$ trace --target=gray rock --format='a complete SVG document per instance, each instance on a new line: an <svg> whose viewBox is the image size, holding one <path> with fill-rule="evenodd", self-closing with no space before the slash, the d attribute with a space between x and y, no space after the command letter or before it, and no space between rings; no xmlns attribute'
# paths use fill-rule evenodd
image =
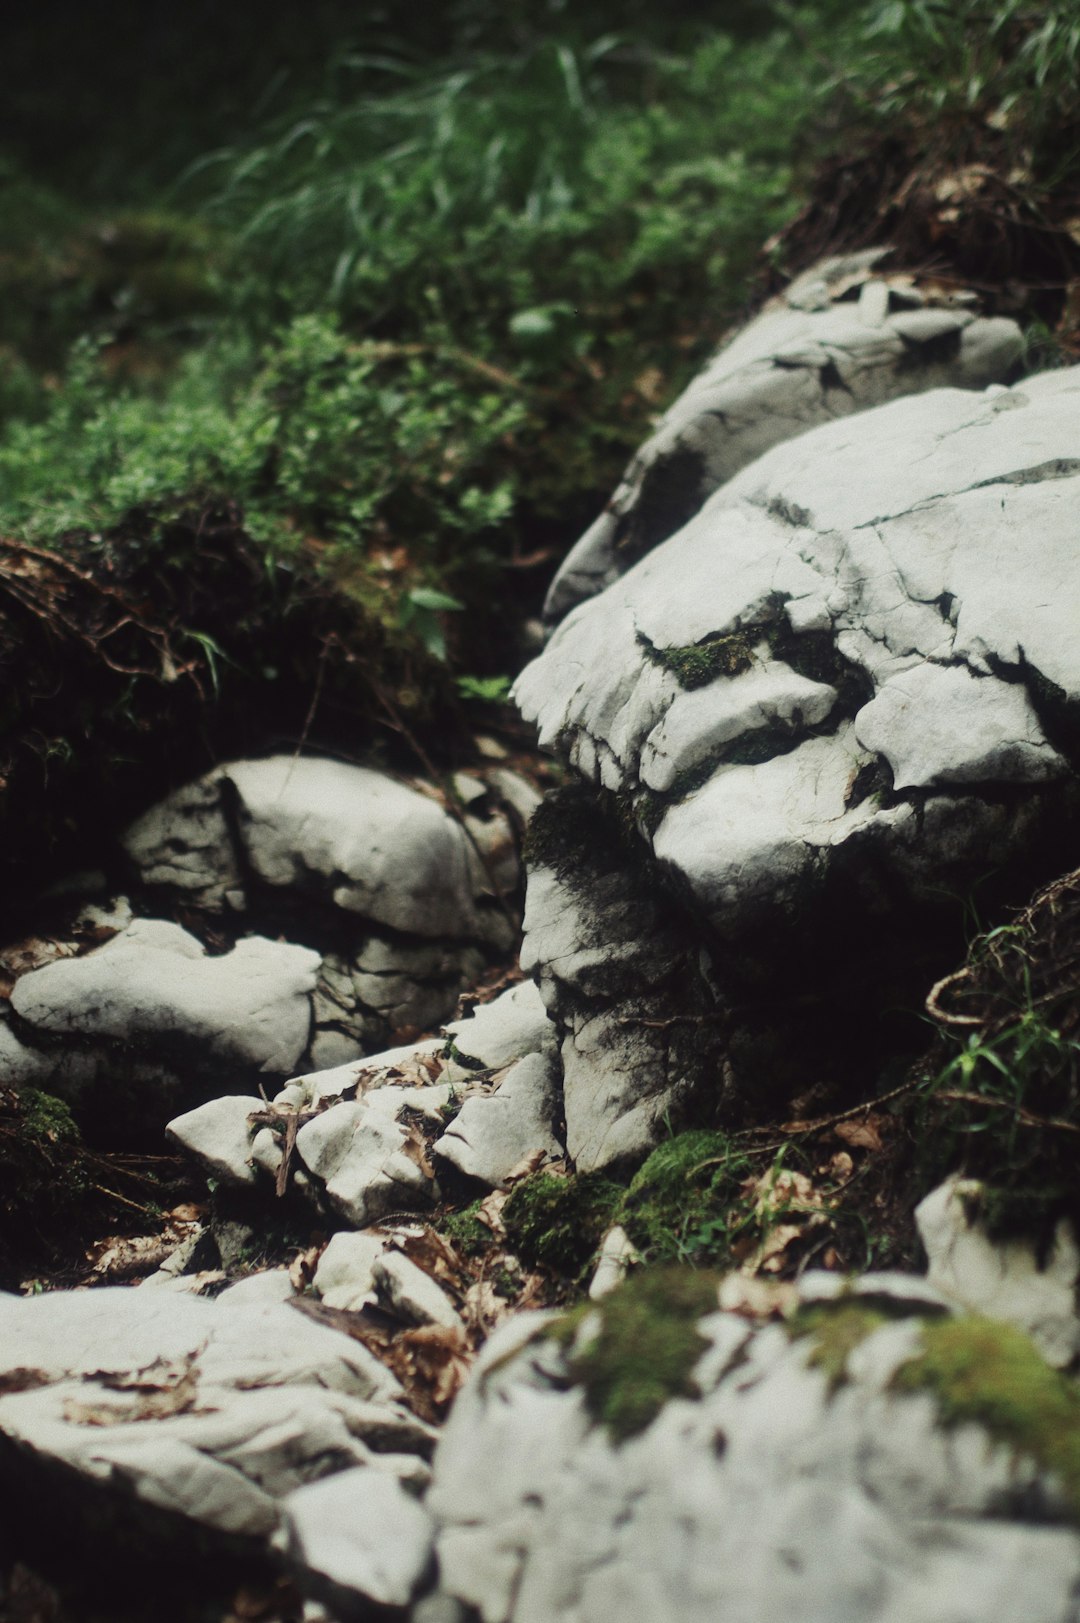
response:
<svg viewBox="0 0 1080 1623"><path fill-rule="evenodd" d="M172 1120L166 1131L202 1164L212 1176L234 1185L255 1184L256 1174L252 1164L253 1134L250 1118L260 1107L261 1101L248 1095L232 1095L214 1099Z"/></svg>
<svg viewBox="0 0 1080 1623"><path fill-rule="evenodd" d="M407 1606L428 1575L432 1562L433 1524L420 1503L391 1476L367 1469L342 1472L294 1491L285 1502L288 1552L302 1579L322 1581L334 1597L352 1607L357 1601L398 1608Z"/></svg>
<svg viewBox="0 0 1080 1623"><path fill-rule="evenodd" d="M928 1393L896 1390L893 1376L921 1350L921 1319L900 1319L872 1332L848 1355L846 1379L836 1386L813 1362L814 1343L772 1323L755 1329L733 1314L713 1313L698 1323L707 1344L697 1368L700 1399L671 1399L643 1433L616 1446L588 1414L562 1346L519 1320L491 1338L443 1433L427 1504L436 1519L441 1592L474 1609L484 1623L712 1623L721 1616L757 1623L793 1614L810 1623L893 1623L924 1617L943 1623L1071 1623L1080 1565L1080 1539L1059 1486L1030 1457L998 1444L977 1424L947 1429Z"/></svg>
<svg viewBox="0 0 1080 1623"><path fill-rule="evenodd" d="M86 1488L86 1524L99 1526L113 1505L140 1501L221 1533L266 1537L278 1527L283 1497L310 1480L348 1466L376 1467L378 1452L428 1452L433 1434L399 1405L395 1379L358 1342L284 1305L216 1301L159 1290L113 1288L24 1299L0 1295L0 1347L4 1348L0 1403L0 1470L11 1511L29 1483L61 1465Z"/></svg>
<svg viewBox="0 0 1080 1623"><path fill-rule="evenodd" d="M597 1264L588 1291L590 1299L597 1300L608 1294L622 1282L631 1266L641 1258L623 1227L618 1225L608 1231L604 1236L599 1250Z"/></svg>
<svg viewBox="0 0 1080 1623"><path fill-rule="evenodd" d="M296 1149L308 1172L322 1185L328 1203L358 1229L397 1209L415 1209L433 1203L439 1192L436 1184L415 1154L409 1155L410 1131L398 1118L409 1105L409 1095L426 1091L441 1094L441 1104L449 1099L449 1089L418 1090L379 1088L360 1100L337 1103L299 1129Z"/></svg>
<svg viewBox="0 0 1080 1623"><path fill-rule="evenodd" d="M451 1040L450 1057L443 1074L448 1081L465 1081L478 1070L497 1070L528 1054L551 1050L558 1039L536 984L530 979L513 986L488 1003L478 1005L469 1017L449 1023L445 1028Z"/></svg>
<svg viewBox="0 0 1080 1623"><path fill-rule="evenodd" d="M982 1187L977 1181L951 1177L916 1207L916 1223L928 1260L928 1283L943 1295L972 1312L1007 1321L1028 1332L1050 1364L1059 1369L1074 1364L1080 1352L1080 1319L1077 1308L1077 1291L1080 1284L1080 1251L1072 1225L1064 1218L1058 1225L1050 1255L1040 1260L1033 1242L1017 1239L991 1242L981 1225L978 1213Z"/></svg>
<svg viewBox="0 0 1080 1623"><path fill-rule="evenodd" d="M657 431L636 454L603 514L574 547L555 578L544 610L550 620L560 619L577 604L600 591L694 516L714 490L772 447L816 425L945 384L976 389L1004 380L1023 353L1023 338L1014 321L982 318L953 302L948 308L904 308L920 295L907 281L874 274L882 249L859 255L826 261L805 274L722 349L664 416ZM858 304L843 301L861 280Z"/></svg>
<svg viewBox="0 0 1080 1623"><path fill-rule="evenodd" d="M372 1275L377 1291L387 1307L409 1325L438 1325L448 1329L464 1330L461 1319L447 1294L432 1277L402 1253L391 1249L376 1258L372 1267Z"/></svg>
<svg viewBox="0 0 1080 1623"><path fill-rule="evenodd" d="M377 1295L373 1266L385 1249L388 1242L377 1234L342 1232L333 1235L318 1262L313 1282L316 1291L327 1306L354 1312L374 1301Z"/></svg>
<svg viewBox="0 0 1080 1623"><path fill-rule="evenodd" d="M221 1065L242 1066L282 1076L295 1069L308 1042L318 953L254 936L240 940L230 952L211 958L195 938L170 922L138 919L103 945L81 957L58 959L19 978L11 994L11 1005L26 1031L46 1044L60 1039L81 1044L121 1041L175 1068L178 1052L200 1054ZM98 1064L99 1072L107 1069L104 1056Z"/></svg>
<svg viewBox="0 0 1080 1623"><path fill-rule="evenodd" d="M434 1145L435 1152L451 1162L463 1173L496 1187L504 1187L508 1174L531 1152L540 1151L553 1160L564 1153L552 1126L559 1100L560 1070L556 1058L546 1053L532 1053L517 1061L491 1093L470 1095L444 1135Z"/></svg>

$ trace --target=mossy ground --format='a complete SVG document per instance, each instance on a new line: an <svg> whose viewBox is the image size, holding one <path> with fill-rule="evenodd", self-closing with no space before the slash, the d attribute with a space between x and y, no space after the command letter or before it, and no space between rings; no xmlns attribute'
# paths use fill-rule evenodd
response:
<svg viewBox="0 0 1080 1623"><path fill-rule="evenodd" d="M569 1364L573 1379L582 1387L590 1413L620 1442L644 1430L671 1397L694 1397L692 1370L706 1344L697 1327L697 1320L716 1307L717 1275L686 1269L654 1269L629 1279L596 1305L586 1307L556 1326L553 1332L571 1345Z"/></svg>
<svg viewBox="0 0 1080 1623"><path fill-rule="evenodd" d="M892 1385L899 1392L928 1391L934 1395L946 1426L974 1422L984 1426L991 1436L1031 1459L1059 1480L1074 1520L1080 1522L1080 1389L1075 1381L1051 1368L1030 1338L1018 1328L996 1321L975 1316L944 1319L926 1324L922 1332L923 1352L898 1370Z"/></svg>

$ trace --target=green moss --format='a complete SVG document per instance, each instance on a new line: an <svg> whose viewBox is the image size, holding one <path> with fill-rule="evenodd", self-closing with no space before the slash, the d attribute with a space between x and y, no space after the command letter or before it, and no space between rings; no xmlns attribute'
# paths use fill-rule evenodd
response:
<svg viewBox="0 0 1080 1623"><path fill-rule="evenodd" d="M20 1090L23 1130L28 1138L56 1143L77 1143L80 1136L68 1105L57 1097L26 1086Z"/></svg>
<svg viewBox="0 0 1080 1623"><path fill-rule="evenodd" d="M589 1262L611 1222L623 1192L619 1185L597 1174L560 1178L541 1173L516 1185L501 1213L510 1246L529 1262L538 1263L568 1277L577 1277Z"/></svg>
<svg viewBox="0 0 1080 1623"><path fill-rule="evenodd" d="M739 1186L749 1170L749 1162L724 1133L693 1128L674 1137L655 1149L632 1179L616 1215L637 1248L651 1261L729 1262L732 1242L751 1220L738 1206Z"/></svg>
<svg viewBox="0 0 1080 1623"><path fill-rule="evenodd" d="M878 1306L871 1306L849 1298L836 1304L826 1304L802 1310L790 1321L789 1332L794 1339L810 1337L812 1344L808 1357L810 1367L821 1369L827 1377L831 1391L837 1389L847 1378L847 1364L851 1353L871 1334L888 1321L888 1315Z"/></svg>
<svg viewBox="0 0 1080 1623"><path fill-rule="evenodd" d="M738 630L730 633L716 636L692 645L658 648L639 635L639 642L652 662L673 673L683 688L691 690L705 686L721 676L735 676L749 669L753 662L753 642L748 631Z"/></svg>
<svg viewBox="0 0 1080 1623"><path fill-rule="evenodd" d="M480 1220L477 1214L482 1201L477 1200L459 1212L446 1214L438 1223L439 1231L465 1256L474 1256L486 1250L492 1244L493 1236L491 1229Z"/></svg>
<svg viewBox="0 0 1080 1623"><path fill-rule="evenodd" d="M697 1320L717 1307L717 1275L686 1269L658 1269L631 1277L597 1305L563 1323L562 1330L576 1333L595 1313L599 1321L595 1334L571 1353L570 1367L573 1380L583 1387L588 1410L619 1442L644 1430L670 1398L697 1396L691 1373L707 1343L697 1330Z"/></svg>
<svg viewBox="0 0 1080 1623"><path fill-rule="evenodd" d="M1011 1325L980 1317L946 1318L923 1327L923 1353L900 1368L893 1379L893 1388L901 1392L930 1391L935 1397L945 1425L979 1422L996 1439L1031 1459L1060 1480L1074 1518L1080 1522L1080 1390L1074 1381L1051 1368L1028 1336Z"/></svg>

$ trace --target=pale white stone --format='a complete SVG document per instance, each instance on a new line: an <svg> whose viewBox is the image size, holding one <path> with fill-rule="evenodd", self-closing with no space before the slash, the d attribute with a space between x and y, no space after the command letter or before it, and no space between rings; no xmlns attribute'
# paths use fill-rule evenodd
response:
<svg viewBox="0 0 1080 1623"><path fill-rule="evenodd" d="M227 1299L229 1306L261 1306L267 1303L282 1303L290 1301L296 1293L287 1268L273 1268L254 1273L233 1283L220 1293L219 1300Z"/></svg>
<svg viewBox="0 0 1080 1623"><path fill-rule="evenodd" d="M372 1276L378 1293L396 1315L413 1325L438 1325L445 1328L463 1330L461 1318L446 1292L432 1277L402 1253L393 1249L385 1251L373 1261Z"/></svg>
<svg viewBox="0 0 1080 1623"><path fill-rule="evenodd" d="M790 726L794 729L815 725L826 718L838 698L834 687L798 675L782 662L769 659L766 654L754 668L739 676L677 695L658 726L647 736L641 749L640 781L659 792L670 788L679 774L710 758L726 743L765 727Z"/></svg>
<svg viewBox="0 0 1080 1623"><path fill-rule="evenodd" d="M235 1185L251 1185L257 1180L252 1161L253 1128L249 1117L261 1108L261 1101L250 1096L230 1095L212 1100L172 1120L165 1129L215 1177Z"/></svg>
<svg viewBox="0 0 1080 1623"><path fill-rule="evenodd" d="M597 1300L608 1294L622 1282L633 1263L639 1260L639 1254L622 1226L618 1224L605 1234L599 1250L597 1263L588 1291L590 1299Z"/></svg>
<svg viewBox="0 0 1080 1623"><path fill-rule="evenodd" d="M303 886L319 875L337 906L393 928L428 937L470 935L475 927L469 871L468 843L461 828L436 801L378 772L322 758L280 756L261 761L238 762L222 769L239 796L240 829L247 857L258 878L273 886Z"/></svg>
<svg viewBox="0 0 1080 1623"><path fill-rule="evenodd" d="M327 1306L355 1312L376 1299L374 1265L385 1249L388 1242L380 1236L369 1233L355 1233L342 1231L333 1236L319 1259L313 1282L315 1289Z"/></svg>
<svg viewBox="0 0 1080 1623"><path fill-rule="evenodd" d="M83 957L57 960L20 978L12 991L11 1005L27 1024L44 1032L81 1037L134 1040L161 1048L177 1037L192 1040L216 1057L254 1066L265 1072L287 1073L295 1068L309 1038L311 995L320 958L311 949L255 937L242 938L230 952L211 959L196 939L172 923L138 919L127 929Z"/></svg>
<svg viewBox="0 0 1080 1623"><path fill-rule="evenodd" d="M282 1304L232 1300L231 1294L212 1300L166 1290L110 1288L84 1292L58 1292L31 1299L0 1295L0 1340L6 1373L33 1369L38 1385L0 1395L0 1435L17 1445L19 1480L62 1464L90 1495L98 1482L223 1532L263 1537L275 1531L283 1497L317 1475L372 1461L374 1450L398 1454L429 1449L432 1432L395 1402L400 1392L391 1374L360 1344ZM167 1394L185 1380L174 1412L146 1413L151 1400L168 1411Z"/></svg>
<svg viewBox="0 0 1080 1623"><path fill-rule="evenodd" d="M892 677L854 719L859 744L884 756L892 769L894 788L922 787L940 783L1039 781L1068 771L1065 761L1047 741L1025 690L1016 684L1003 682L988 674L976 676L967 666L943 667L927 663Z"/></svg>
<svg viewBox="0 0 1080 1623"><path fill-rule="evenodd" d="M1080 1251L1072 1226L1064 1219L1058 1225L1051 1251L1041 1268L1032 1242L1018 1239L990 1242L976 1218L968 1217L968 1205L976 1209L981 1187L978 1182L952 1177L927 1196L915 1210L917 1226L928 1260L928 1281L933 1288L972 1311L1012 1323L1028 1333L1055 1368L1070 1365L1080 1352L1080 1318L1077 1311L1077 1288L1080 1283Z"/></svg>
<svg viewBox="0 0 1080 1623"><path fill-rule="evenodd" d="M467 1174L495 1187L503 1187L509 1173L531 1152L540 1151L554 1160L563 1152L552 1126L558 1102L559 1069L557 1061L549 1053L533 1053L515 1062L493 1092L468 1098L444 1135L434 1144L434 1150Z"/></svg>
<svg viewBox="0 0 1080 1623"><path fill-rule="evenodd" d="M433 1524L420 1503L393 1478L366 1468L340 1472L292 1492L284 1504L289 1553L295 1563L329 1581L335 1586L382 1606L407 1607L426 1575L432 1558Z"/></svg>
<svg viewBox="0 0 1080 1623"><path fill-rule="evenodd" d="M1024 350L1019 327L1007 318L979 318L955 303L943 308L891 308L913 300L895 297L888 277L874 277L871 266L840 272L834 259L791 286L718 353L666 413L654 435L637 452L604 512L566 557L549 592L544 612L554 620L616 580L626 567L679 526L664 517L676 502L684 523L715 490L764 453L817 425L944 384L976 389L1005 378ZM841 302L853 275L863 283L857 305ZM942 341L953 334L956 353L944 355ZM651 500L655 484L663 498ZM627 560L627 536L634 544Z"/></svg>
<svg viewBox="0 0 1080 1623"><path fill-rule="evenodd" d="M554 1046L555 1033L537 987L531 980L523 980L486 1004L478 1005L470 1017L449 1023L445 1028L452 1041L456 1057L448 1063L444 1075L451 1081L467 1080L475 1070L495 1070L530 1053L537 1053Z"/></svg>
<svg viewBox="0 0 1080 1623"><path fill-rule="evenodd" d="M849 1358L847 1379L837 1387L812 1363L813 1343L776 1325L753 1326L731 1314L712 1313L698 1324L709 1348L694 1370L701 1397L670 1400L643 1434L617 1445L588 1416L561 1346L525 1324L503 1344L490 1344L443 1431L427 1505L437 1520L441 1591L474 1608L485 1623L712 1623L721 1617L756 1623L793 1615L814 1623L894 1623L929 1616L939 1623L1070 1622L1080 1567L1080 1537L1073 1527L1033 1524L1030 1504L1044 1503L1048 1519L1066 1516L1061 1493L1032 1460L994 1442L980 1426L945 1427L929 1393L895 1391L894 1372L922 1346L919 1317L892 1321L867 1337Z"/></svg>
<svg viewBox="0 0 1080 1623"><path fill-rule="evenodd" d="M407 1090L375 1090L399 1095L400 1100L377 1105L366 1099L336 1104L300 1128L295 1148L309 1173L321 1181L332 1207L360 1229L387 1212L430 1204L436 1193L434 1182L404 1149L409 1133L397 1120Z"/></svg>

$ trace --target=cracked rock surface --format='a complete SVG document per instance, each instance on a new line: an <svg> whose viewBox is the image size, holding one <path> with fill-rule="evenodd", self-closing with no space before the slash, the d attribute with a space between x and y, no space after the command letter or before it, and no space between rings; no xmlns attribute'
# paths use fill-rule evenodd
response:
<svg viewBox="0 0 1080 1623"><path fill-rule="evenodd" d="M767 453L718 491L692 520L607 590L571 613L517 683L517 700L546 745L560 748L584 778L632 799L657 857L678 872L713 925L730 934L764 901L792 904L850 846L915 877L1016 848L1030 832L1033 807L1073 793L1080 710L1080 648L1074 634L1080 575L1080 370L1072 368L978 394L942 389L823 426Z"/></svg>
<svg viewBox="0 0 1080 1623"><path fill-rule="evenodd" d="M430 1451L433 1433L402 1406L397 1382L359 1342L282 1304L247 1304L141 1289L110 1288L25 1299L0 1294L0 1431L5 1439L0 1464L11 1512L47 1489L55 1468L94 1498L99 1519L111 1502L126 1527L139 1506L183 1516L215 1534L265 1538L280 1525L282 1500L305 1483L349 1467L407 1476ZM143 1532L152 1539L155 1524L151 1518Z"/></svg>
<svg viewBox="0 0 1080 1623"><path fill-rule="evenodd" d="M874 271L884 251L870 250L821 262L803 275L719 352L666 413L655 433L636 454L606 509L567 556L549 591L545 612L553 622L598 592L688 521L713 491L770 448L819 424L945 384L975 389L1006 380L1023 352L1022 334L1011 319L980 317L961 296L938 302L910 276Z"/></svg>
<svg viewBox="0 0 1080 1623"><path fill-rule="evenodd" d="M793 1338L780 1323L752 1326L735 1314L715 1312L697 1322L703 1348L693 1373L700 1397L670 1399L647 1429L617 1445L591 1416L572 1369L573 1348L543 1334L551 1315L522 1316L491 1339L440 1440L427 1508L436 1516L441 1589L492 1623L713 1623L719 1616L754 1623L795 1615L811 1623L1015 1623L1072 1623L1080 1568L1080 1540L1056 1479L1022 1451L1000 1444L978 1423L946 1428L929 1392L896 1390L896 1373L920 1354L922 1327L944 1311L925 1286L913 1300L882 1275L878 1295L890 1298L890 1322L878 1321L847 1355L841 1381L814 1364L814 1337ZM813 1274L802 1285L804 1300L814 1301Z"/></svg>

